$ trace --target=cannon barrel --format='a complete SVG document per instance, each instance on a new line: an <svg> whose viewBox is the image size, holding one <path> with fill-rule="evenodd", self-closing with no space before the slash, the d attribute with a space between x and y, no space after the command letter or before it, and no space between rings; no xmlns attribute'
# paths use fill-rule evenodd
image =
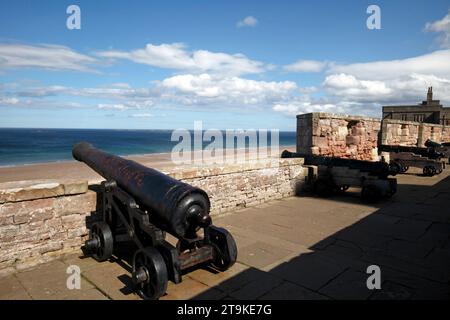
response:
<svg viewBox="0 0 450 320"><path fill-rule="evenodd" d="M281 155L282 158L304 158L304 165L313 165L317 166L321 165L331 167L347 167L351 169L357 169L363 172L367 172L371 175L381 177L386 177L397 173L386 162L378 161L368 161L342 158L321 156L315 155L297 153L284 150Z"/></svg>
<svg viewBox="0 0 450 320"><path fill-rule="evenodd" d="M443 147L443 145L434 141L433 141L429 139L428 138L424 144L426 147L435 149L439 149Z"/></svg>
<svg viewBox="0 0 450 320"><path fill-rule="evenodd" d="M391 145L379 145L378 150L382 152L389 152L400 153L402 152L411 153L425 157L431 159L439 159L445 156L442 152L438 152L435 147L426 147L428 148L420 147L409 146Z"/></svg>
<svg viewBox="0 0 450 320"><path fill-rule="evenodd" d="M182 182L151 168L142 165L134 161L125 159L94 148L90 143L82 142L74 146L72 152L74 159L83 162L106 179L114 181L123 190L132 196L141 209L148 210L149 218L159 227L177 237L187 239L195 237L195 231L199 228L211 225L211 219L209 215L210 203L207 193L203 190Z"/></svg>

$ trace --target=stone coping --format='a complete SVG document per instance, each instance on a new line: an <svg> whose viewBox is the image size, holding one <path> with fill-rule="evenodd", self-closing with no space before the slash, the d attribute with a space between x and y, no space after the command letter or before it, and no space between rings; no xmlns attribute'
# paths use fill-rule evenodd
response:
<svg viewBox="0 0 450 320"><path fill-rule="evenodd" d="M41 180L33 180L15 181L0 183L0 204L8 202L15 202L54 197L86 193L88 189L88 182L85 180L65 180L43 179Z"/></svg>
<svg viewBox="0 0 450 320"><path fill-rule="evenodd" d="M353 115L344 114L332 113L318 112L315 112L311 113L301 114L296 116L298 119L301 118L315 117L316 118L334 118L339 119L358 120L377 121L381 121L381 119L379 118L363 116Z"/></svg>
<svg viewBox="0 0 450 320"><path fill-rule="evenodd" d="M242 163L230 164L211 164L200 166L181 166L173 168L163 169L161 171L176 179L184 180L185 179L190 179L206 177L210 176L223 175L248 171L284 167L294 165L303 165L305 159L301 158L279 159L272 159L246 161Z"/></svg>
<svg viewBox="0 0 450 320"><path fill-rule="evenodd" d="M79 194L87 192L89 185L98 184L105 179L82 180L57 180L53 179L33 180L15 181L0 183L0 204L7 202L14 202L61 196ZM160 171L176 179L182 180L198 178L202 178L210 176L223 175L248 171L284 167L295 165L303 165L305 159L301 158L282 159L274 158L259 160L252 160L240 163L232 164L210 164L198 166L187 165L160 169Z"/></svg>

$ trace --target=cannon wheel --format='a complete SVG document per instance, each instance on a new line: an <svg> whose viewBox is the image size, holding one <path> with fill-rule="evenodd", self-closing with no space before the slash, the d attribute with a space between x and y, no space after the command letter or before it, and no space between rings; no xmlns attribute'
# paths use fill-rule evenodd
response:
<svg viewBox="0 0 450 320"><path fill-rule="evenodd" d="M381 199L382 195L380 188L374 185L367 185L363 187L361 192L361 196L364 201L372 203L379 201Z"/></svg>
<svg viewBox="0 0 450 320"><path fill-rule="evenodd" d="M423 169L423 174L427 176L431 176L430 177L435 175L436 173L436 168L431 166L425 166Z"/></svg>
<svg viewBox="0 0 450 320"><path fill-rule="evenodd" d="M212 262L211 261L212 266L220 271L224 271L228 269L236 262L237 258L237 246L235 241L231 234L225 229L213 226L210 226L208 229L209 240L211 244L214 248L214 258Z"/></svg>
<svg viewBox="0 0 450 320"><path fill-rule="evenodd" d="M155 300L161 297L167 291L168 277L167 268L164 259L155 247L147 247L137 251L134 256L133 261L133 265L132 278L136 288L137 293L144 299L149 300Z"/></svg>
<svg viewBox="0 0 450 320"><path fill-rule="evenodd" d="M438 174L438 172L436 168L437 167L431 167L431 171L432 175L433 176L437 174Z"/></svg>
<svg viewBox="0 0 450 320"><path fill-rule="evenodd" d="M111 230L109 226L106 222L97 222L92 225L90 230L90 234L88 242L94 243L90 245L89 251L91 251L94 259L100 262L107 260L112 256L113 250L113 236ZM86 246L89 247L89 245Z"/></svg>

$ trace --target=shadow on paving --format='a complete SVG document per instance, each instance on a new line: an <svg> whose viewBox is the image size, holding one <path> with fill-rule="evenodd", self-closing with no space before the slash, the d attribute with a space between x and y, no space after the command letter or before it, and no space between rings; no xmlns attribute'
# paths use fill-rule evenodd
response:
<svg viewBox="0 0 450 320"><path fill-rule="evenodd" d="M213 286L209 290L197 295L192 299L208 299L217 295L217 291L223 292L225 298L246 299L450 299L450 293L450 208L450 176L431 186L408 184L399 184L398 193L390 200L380 203L375 212L366 216L355 223L329 236L309 247L310 252L303 253L266 271L251 267ZM381 269L381 290L368 290L366 282L370 275L366 272L369 265L378 265ZM336 203L341 202L360 203L360 198L353 193L332 198Z"/></svg>

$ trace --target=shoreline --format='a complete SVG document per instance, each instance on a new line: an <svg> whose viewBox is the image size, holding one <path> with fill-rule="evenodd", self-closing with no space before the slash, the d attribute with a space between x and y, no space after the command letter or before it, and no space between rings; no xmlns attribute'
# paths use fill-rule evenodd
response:
<svg viewBox="0 0 450 320"><path fill-rule="evenodd" d="M86 180L91 181L98 180L103 178L83 163L73 160L57 160L53 161L27 164L0 166L0 183L4 182L28 180L55 179L65 179ZM159 170L177 166L177 164L173 163L171 157L171 152L139 154L121 156L127 159L133 160L142 164ZM279 150L280 154L285 149L295 149L295 145L279 145ZM247 149L249 155L254 154L255 148ZM220 149L223 151L228 149ZM241 149L233 149L236 150L243 150Z"/></svg>
<svg viewBox="0 0 450 320"><path fill-rule="evenodd" d="M1 165L0 163L0 169L5 168L13 168L26 166L41 165L46 164L61 163L65 163L75 161L77 161L73 159L62 159L58 160L51 160L39 162L22 163L14 164L9 164ZM172 152L168 151L166 152L145 153L129 154L121 155L119 154L118 156L125 158L152 157L150 156L159 155L164 155L169 154ZM297 147L294 145L280 145L279 147L280 149L285 148L290 148ZM220 150L228 150L226 149L217 149ZM255 148L252 148L248 150L252 150ZM234 149L237 150L242 150L240 149ZM270 146L267 147L270 148Z"/></svg>

